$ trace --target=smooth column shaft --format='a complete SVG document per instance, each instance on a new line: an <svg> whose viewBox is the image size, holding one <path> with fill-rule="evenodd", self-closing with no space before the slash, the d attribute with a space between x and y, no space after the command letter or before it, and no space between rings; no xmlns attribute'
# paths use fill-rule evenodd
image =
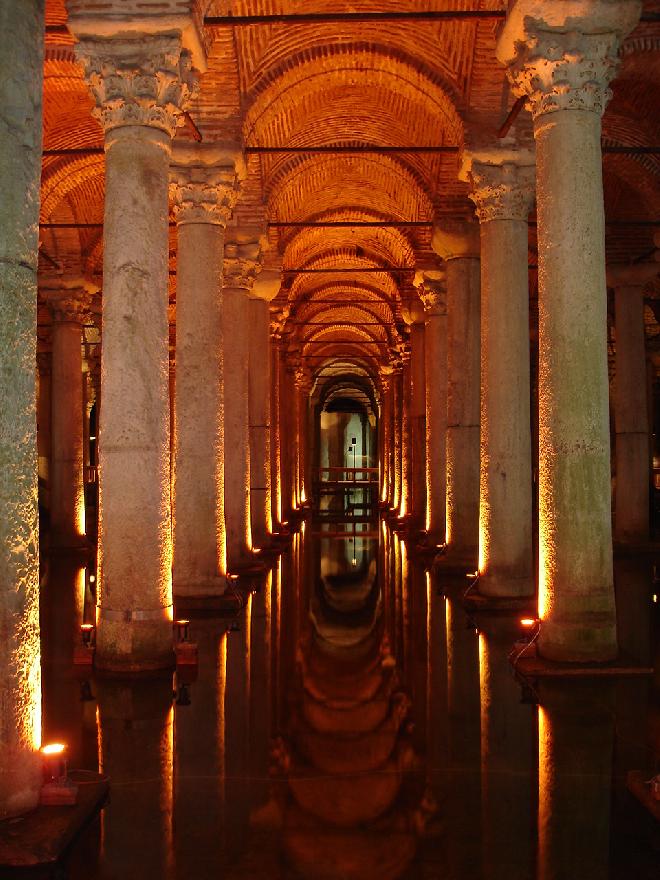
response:
<svg viewBox="0 0 660 880"><path fill-rule="evenodd" d="M616 368L615 382L616 476L615 507L615 539L621 543L649 540L649 493L650 471L649 426L645 345L643 286L619 286L615 291Z"/></svg>
<svg viewBox="0 0 660 880"><path fill-rule="evenodd" d="M83 421L81 325L75 320L55 319L52 329L51 444L51 524L53 545L64 548L79 546L84 541L85 529L85 517L83 471Z"/></svg>
<svg viewBox="0 0 660 880"><path fill-rule="evenodd" d="M270 386L270 333L268 300L253 298L249 302L250 340L249 375L249 427L250 449L250 507L253 540L256 546L263 547L272 531L271 508L270 447Z"/></svg>
<svg viewBox="0 0 660 880"><path fill-rule="evenodd" d="M426 469L427 509L426 528L430 538L438 543L444 542L446 537L446 446L447 424L447 315L431 313L426 324L425 347L426 376L430 378L426 383Z"/></svg>
<svg viewBox="0 0 660 880"><path fill-rule="evenodd" d="M44 0L0 4L0 107L0 218L2 230L0 241L0 634L0 820L36 807L42 778L37 751L41 743L41 681L39 631L39 591L36 408L36 335L37 267L43 68Z"/></svg>
<svg viewBox="0 0 660 880"><path fill-rule="evenodd" d="M480 435L481 449L479 554L479 592L494 596L521 596L533 593L531 434L530 414L529 318L527 252L527 224L525 220L495 219L481 224L481 422Z"/></svg>
<svg viewBox="0 0 660 880"><path fill-rule="evenodd" d="M175 495L174 520L174 591L177 596L213 594L224 591L224 582L219 580L226 572L225 532L221 363L223 348L222 303L222 264L224 229L219 223L180 223L178 230L176 379L175 390Z"/></svg>
<svg viewBox="0 0 660 880"><path fill-rule="evenodd" d="M411 493L412 502L410 512L416 525L423 529L425 522L426 498L426 454L425 431L426 408L425 403L425 326L422 322L411 325L411 356L410 373L411 377L410 396Z"/></svg>
<svg viewBox="0 0 660 880"><path fill-rule="evenodd" d="M100 585L96 663L109 668L145 668L169 665L172 657L171 607L171 576L168 309L168 184L170 137L159 130L135 126L111 130L106 136L106 169L102 372L103 400L100 424L99 461L100 483Z"/></svg>
<svg viewBox="0 0 660 880"><path fill-rule="evenodd" d="M543 656L558 660L606 660L616 655L616 630L613 592L607 350L607 306L605 272L604 221L599 114L581 110L562 110L536 118L537 170L537 204L539 251L539 610L543 621L539 642Z"/></svg>

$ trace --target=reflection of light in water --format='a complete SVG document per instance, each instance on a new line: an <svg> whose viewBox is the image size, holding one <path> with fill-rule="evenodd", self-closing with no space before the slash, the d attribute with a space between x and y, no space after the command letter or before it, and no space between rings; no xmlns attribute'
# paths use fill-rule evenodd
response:
<svg viewBox="0 0 660 880"><path fill-rule="evenodd" d="M174 853L173 844L174 840L173 827L174 812L173 808L174 802L174 705L170 705L161 739L162 768L161 766L162 782L161 794L162 800L160 806L162 812L165 838L164 847L166 861L170 870L173 865Z"/></svg>
<svg viewBox="0 0 660 880"><path fill-rule="evenodd" d="M225 754L226 750L225 737L226 718L225 707L227 661L227 636L225 632L219 639L217 706L218 727L217 731L218 741L218 763L220 771L218 780L219 788L220 803L224 803L225 791Z"/></svg>
<svg viewBox="0 0 660 880"><path fill-rule="evenodd" d="M551 732L549 719L542 706L538 704L538 849L539 857L538 862L540 866L547 864L547 850L549 843L548 837L551 805L552 768L551 763Z"/></svg>

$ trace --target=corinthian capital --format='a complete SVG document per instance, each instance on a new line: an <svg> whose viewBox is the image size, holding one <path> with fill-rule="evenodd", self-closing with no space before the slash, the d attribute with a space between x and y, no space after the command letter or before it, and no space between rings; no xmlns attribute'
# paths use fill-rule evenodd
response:
<svg viewBox="0 0 660 880"><path fill-rule="evenodd" d="M419 269L416 273L414 281L419 297L423 304L427 318L434 316L446 314L446 271L442 269Z"/></svg>
<svg viewBox="0 0 660 880"><path fill-rule="evenodd" d="M174 144L170 174L170 196L176 221L180 224L191 223L205 223L226 226L238 198L241 182L246 176L245 164L240 151L226 148L213 144Z"/></svg>
<svg viewBox="0 0 660 880"><path fill-rule="evenodd" d="M509 78L517 95L528 97L527 105L535 118L553 112L570 109L589 111L602 115L611 95L609 84L616 73L618 65L618 48L621 41L637 23L642 8L639 0L564 0L560 2L542 3L537 0L518 0L511 10L498 42L497 58L508 67Z"/></svg>
<svg viewBox="0 0 660 880"><path fill-rule="evenodd" d="M83 324L89 317L90 305L93 292L97 289L85 279L81 277L55 275L57 276L47 276L39 283L39 293L41 298L49 306L54 323L74 323Z"/></svg>
<svg viewBox="0 0 660 880"><path fill-rule="evenodd" d="M247 233L235 230L235 238L225 242L223 272L223 288L241 288L248 291L252 288L255 279L262 269L265 242L263 237L259 237L257 232Z"/></svg>
<svg viewBox="0 0 660 880"><path fill-rule="evenodd" d="M516 161L503 161L499 164L493 164L489 161L480 161L477 154L470 157L466 176L471 184L470 199L475 203L477 216L482 224L494 220L518 220L526 222L535 197L535 164L520 164Z"/></svg>
<svg viewBox="0 0 660 880"><path fill-rule="evenodd" d="M180 36L137 34L107 38L82 36L75 47L76 57L82 65L89 89L95 102L93 113L106 132L120 126L145 126L160 129L173 136L177 127L183 123L182 113L199 88L193 69L190 52L182 49Z"/></svg>

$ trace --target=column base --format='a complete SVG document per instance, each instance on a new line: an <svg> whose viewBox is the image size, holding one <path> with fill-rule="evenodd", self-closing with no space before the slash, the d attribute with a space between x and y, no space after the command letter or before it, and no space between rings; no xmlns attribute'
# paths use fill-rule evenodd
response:
<svg viewBox="0 0 660 880"><path fill-rule="evenodd" d="M478 561L478 549L470 550L453 549L449 546L446 551L437 554L433 563L433 571L439 575L448 575L454 577L464 577L477 571Z"/></svg>
<svg viewBox="0 0 660 880"><path fill-rule="evenodd" d="M520 576L511 576L494 572L486 572L479 575L477 592L484 597L494 599L528 598L533 596L535 592L534 582L531 574Z"/></svg>
<svg viewBox="0 0 660 880"><path fill-rule="evenodd" d="M610 614L586 611L585 622L555 619L546 619L541 621L538 642L539 656L545 660L564 663L609 663L617 658L618 650L615 618Z"/></svg>
<svg viewBox="0 0 660 880"><path fill-rule="evenodd" d="M168 619L156 620L129 620L105 619L101 610L97 626L97 643L95 655L95 669L101 674L112 676L149 674L175 668L172 621Z"/></svg>
<svg viewBox="0 0 660 880"><path fill-rule="evenodd" d="M218 575L216 576L196 579L174 580L173 585L173 594L176 599L188 599L213 597L223 595L227 588L227 580L225 575Z"/></svg>

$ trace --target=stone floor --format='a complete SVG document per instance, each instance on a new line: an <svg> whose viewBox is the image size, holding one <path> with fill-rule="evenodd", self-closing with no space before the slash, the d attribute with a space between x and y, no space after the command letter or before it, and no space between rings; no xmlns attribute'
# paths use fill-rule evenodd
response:
<svg viewBox="0 0 660 880"><path fill-rule="evenodd" d="M229 618L200 615L191 621L191 637L200 645L197 671L133 682L89 678L71 663L82 613L90 614L89 573L64 559L51 561L45 574L42 605L43 647L44 740L63 739L69 744L71 767L101 770L112 780L110 801L74 844L58 874L76 880L180 880L214 878L269 878L451 880L551 880L656 880L660 863L660 832L654 820L625 788L626 772L636 768L649 776L660 770L659 664L649 635L659 622L648 561L628 559L617 571L621 640L640 662L655 661L656 677L540 682L522 693L507 658L520 627L515 617L493 614L468 618L457 597L444 598L435 582L409 558L400 539L383 527L380 542L356 534L345 540L298 537L244 607L232 632Z"/></svg>

